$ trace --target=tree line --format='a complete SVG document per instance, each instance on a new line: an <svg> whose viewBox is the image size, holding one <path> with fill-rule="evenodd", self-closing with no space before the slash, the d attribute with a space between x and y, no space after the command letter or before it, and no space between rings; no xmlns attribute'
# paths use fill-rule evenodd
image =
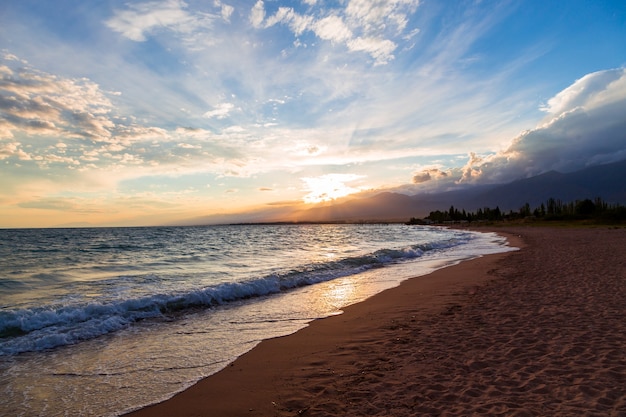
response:
<svg viewBox="0 0 626 417"><path fill-rule="evenodd" d="M571 201L566 203L558 199L550 198L545 202L536 207L532 208L528 202L516 211L511 210L507 213L501 211L498 206L494 209L488 207L480 208L474 212L469 212L464 209L460 210L452 206L446 211L437 210L432 212L423 220L415 218L410 219L409 224L421 224L425 220L436 223L457 222L491 221L514 220L532 218L546 220L578 220L591 219L599 221L616 222L626 220L626 207L619 204L608 203L598 197L593 200L589 199Z"/></svg>

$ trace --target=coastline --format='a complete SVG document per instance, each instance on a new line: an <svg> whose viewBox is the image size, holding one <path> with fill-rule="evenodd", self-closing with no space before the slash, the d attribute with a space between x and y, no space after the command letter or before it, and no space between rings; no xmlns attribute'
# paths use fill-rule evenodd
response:
<svg viewBox="0 0 626 417"><path fill-rule="evenodd" d="M264 341L221 371L164 402L135 411L127 416L284 416L307 415L324 416L347 415L460 415L470 413L520 415L570 415L593 410L603 415L624 415L626 408L626 358L622 350L626 343L623 319L626 308L626 280L623 261L626 257L626 230L509 228L479 230L494 231L508 237L510 245L523 248L519 251L485 256L406 281L399 286L344 309L343 314L311 322L309 326L291 335Z"/></svg>

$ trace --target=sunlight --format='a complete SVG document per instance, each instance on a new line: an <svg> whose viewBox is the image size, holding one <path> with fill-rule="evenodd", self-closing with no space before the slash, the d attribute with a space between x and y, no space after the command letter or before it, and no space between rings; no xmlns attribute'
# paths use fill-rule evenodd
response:
<svg viewBox="0 0 626 417"><path fill-rule="evenodd" d="M348 305L353 304L355 299L358 295L356 289L355 284L351 278L330 284L328 289L323 299L330 305L339 310Z"/></svg>
<svg viewBox="0 0 626 417"><path fill-rule="evenodd" d="M361 175L351 174L327 174L319 177L306 177L301 179L305 184L305 191L309 191L303 198L304 203L317 203L334 200L363 190L363 187L355 187L345 184L365 177Z"/></svg>

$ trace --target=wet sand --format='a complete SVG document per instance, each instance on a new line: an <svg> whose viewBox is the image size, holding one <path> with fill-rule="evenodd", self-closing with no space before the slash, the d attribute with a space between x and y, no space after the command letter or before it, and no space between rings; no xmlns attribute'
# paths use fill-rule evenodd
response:
<svg viewBox="0 0 626 417"><path fill-rule="evenodd" d="M563 228L498 228L519 251L483 257L406 281L402 285L345 309L344 314L316 321L293 335L265 341L231 365L163 403L139 410L131 416L458 416L481 415L524 416L626 416L626 228L567 229Z"/></svg>

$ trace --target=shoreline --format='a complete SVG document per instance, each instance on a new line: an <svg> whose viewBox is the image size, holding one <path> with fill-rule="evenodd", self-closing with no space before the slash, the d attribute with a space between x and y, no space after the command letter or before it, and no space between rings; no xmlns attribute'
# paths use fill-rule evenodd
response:
<svg viewBox="0 0 626 417"><path fill-rule="evenodd" d="M311 322L309 326L289 336L265 340L224 369L161 403L142 408L127 416L295 416L295 415L463 415L468 413L522 415L571 415L594 410L604 415L626 414L626 326L621 319L626 312L626 277L619 259L626 259L626 230L551 230L529 228L478 229L506 235L510 246L521 247L519 251L488 255L405 281L400 285L344 309L343 314ZM599 339L569 339L569 334L544 321L537 328L536 317L542 318L546 311L564 309L568 330L584 317L595 324L611 325L617 329L612 335L602 332ZM613 294L613 302L577 310L582 301L563 307L573 280L592 293L594 303L599 304ZM544 300L537 296L537 285L549 285L539 294L552 291L557 295ZM593 264L585 273L575 274L585 263ZM589 245L596 245L595 257L589 260ZM614 252L601 251L606 239ZM583 291L575 292L589 302L590 294ZM606 355L596 359L594 350ZM580 346L596 341L598 346ZM616 323L604 323L609 316Z"/></svg>

